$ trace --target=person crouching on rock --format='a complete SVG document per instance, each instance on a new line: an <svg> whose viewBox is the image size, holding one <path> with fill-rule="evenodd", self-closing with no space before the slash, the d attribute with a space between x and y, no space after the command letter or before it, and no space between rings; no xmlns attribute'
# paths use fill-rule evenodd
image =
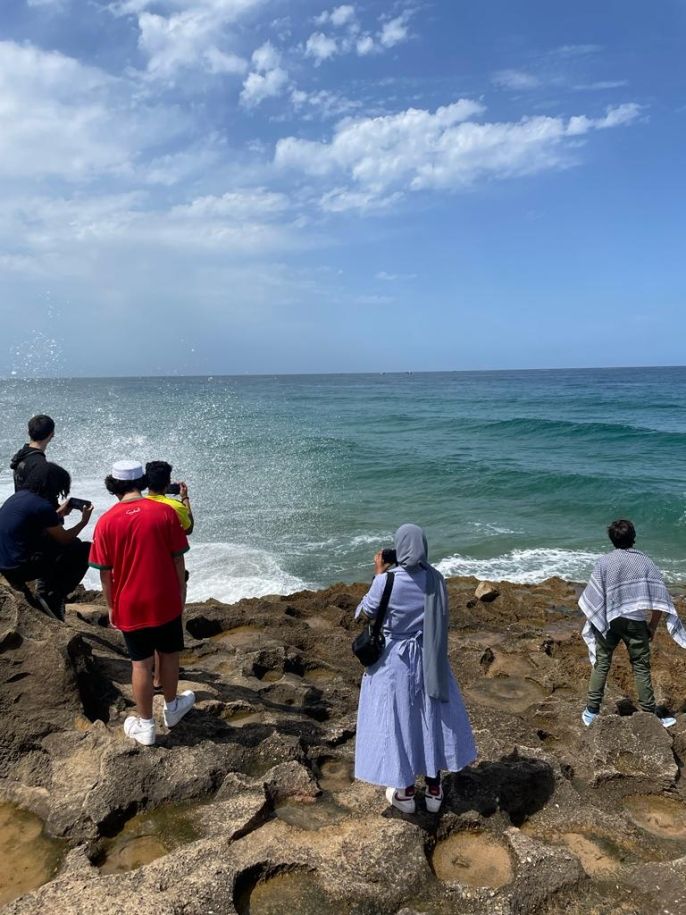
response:
<svg viewBox="0 0 686 915"><path fill-rule="evenodd" d="M358 714L355 760L355 777L369 783L387 786L386 797L390 804L406 813L415 813L415 779L424 775L427 788L425 799L427 810L438 813L443 799L440 770L457 772L475 760L476 752L471 726L459 689L450 668L447 651L448 615L448 597L443 576L427 562L427 542L423 530L415 524L405 524L396 531L394 539L398 568L389 572L381 551L375 555L375 576L371 587L357 608L356 616L375 617L386 585L386 573L393 576L392 588L383 626L385 646L379 661L367 668L362 680Z"/></svg>
<svg viewBox="0 0 686 915"><path fill-rule="evenodd" d="M97 521L90 557L90 565L99 570L111 625L121 630L132 662L132 688L138 714L127 717L124 723L124 734L144 745L155 744L156 729L153 713L153 659L156 651L160 657L160 677L164 700L163 724L170 728L177 724L195 704L195 695L189 689L178 695L179 655L184 646L182 619L185 572L184 554L188 549L188 542L173 508L144 498L142 493L147 484L142 465L134 461L121 461L114 464L111 473L105 480L106 489L120 500Z"/></svg>
<svg viewBox="0 0 686 915"><path fill-rule="evenodd" d="M587 619L582 634L587 645L593 669L589 683L587 703L581 715L584 724L589 727L599 714L614 651L621 641L626 645L634 675L640 707L644 711L655 714L656 705L651 676L651 643L662 612L666 614L668 632L677 643L686 648L686 631L677 613L661 574L652 560L634 547L636 532L631 521L620 519L609 525L608 534L614 549L599 559L588 583L578 602ZM676 718L668 716L660 719L664 727L676 725Z"/></svg>
<svg viewBox="0 0 686 915"><path fill-rule="evenodd" d="M65 599L82 580L87 570L90 543L81 541L78 536L89 522L93 509L92 503L84 503L79 522L68 529L64 527L64 519L73 510L68 499L71 483L70 474L57 464L42 460L34 463L22 480L22 488L7 499L0 509L0 570L10 585L23 592L30 603L63 622L65 615ZM35 596L27 590L27 582L37 581Z"/></svg>

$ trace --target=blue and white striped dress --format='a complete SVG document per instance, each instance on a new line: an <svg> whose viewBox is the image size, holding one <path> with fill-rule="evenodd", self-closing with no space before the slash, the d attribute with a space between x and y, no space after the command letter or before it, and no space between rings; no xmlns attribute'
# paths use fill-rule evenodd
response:
<svg viewBox="0 0 686 915"><path fill-rule="evenodd" d="M423 681L422 644L424 617L425 571L420 568L409 570L399 568L393 572L395 578L384 625L386 647L379 661L367 669L362 678L358 715L355 762L355 777L366 782L400 789L413 785L418 775L436 776L440 770L458 771L476 760L476 750L470 723L459 688L451 671L449 679L449 699L446 703L426 695ZM370 589L357 608L356 617L363 611L373 618L381 601L386 575L376 575Z"/></svg>

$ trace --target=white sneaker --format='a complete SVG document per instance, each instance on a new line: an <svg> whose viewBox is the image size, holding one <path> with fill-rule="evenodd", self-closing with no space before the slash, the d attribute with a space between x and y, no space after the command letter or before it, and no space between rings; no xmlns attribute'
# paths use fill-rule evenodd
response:
<svg viewBox="0 0 686 915"><path fill-rule="evenodd" d="M166 727L170 728L176 725L187 713L192 708L195 703L196 698L194 692L189 689L177 695L174 705L171 707L165 702L163 717Z"/></svg>
<svg viewBox="0 0 686 915"><path fill-rule="evenodd" d="M156 730L154 720L149 723L137 716L128 716L125 720L123 728L126 736L135 740L139 743L146 746L154 745L156 738Z"/></svg>
<svg viewBox="0 0 686 915"><path fill-rule="evenodd" d="M404 813L409 814L414 814L416 808L415 799L414 797L404 798L399 797L396 789L392 787L388 787L386 790L385 795L389 803Z"/></svg>
<svg viewBox="0 0 686 915"><path fill-rule="evenodd" d="M595 713L586 708L582 712L581 717L582 721L585 726L590 727L597 717L599 713Z"/></svg>
<svg viewBox="0 0 686 915"><path fill-rule="evenodd" d="M677 722L677 718L670 716L666 716L659 719L661 724L664 728L668 728L673 727Z"/></svg>
<svg viewBox="0 0 686 915"><path fill-rule="evenodd" d="M442 786L441 786L439 794L431 794L427 788L425 795L426 810L431 813L438 813L442 804L444 797Z"/></svg>

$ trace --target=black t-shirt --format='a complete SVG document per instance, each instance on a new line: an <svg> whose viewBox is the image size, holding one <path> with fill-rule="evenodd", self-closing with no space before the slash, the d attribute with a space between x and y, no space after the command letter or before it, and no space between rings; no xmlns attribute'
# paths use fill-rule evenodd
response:
<svg viewBox="0 0 686 915"><path fill-rule="evenodd" d="M12 458L10 467L13 471L15 491L20 490L23 486L30 470L34 467L36 463L47 460L45 453L41 449L34 448L27 444L22 447Z"/></svg>
<svg viewBox="0 0 686 915"><path fill-rule="evenodd" d="M0 570L17 568L29 559L33 553L39 550L46 529L61 525L62 521L50 503L45 499L27 490L21 490L8 498L0 508Z"/></svg>

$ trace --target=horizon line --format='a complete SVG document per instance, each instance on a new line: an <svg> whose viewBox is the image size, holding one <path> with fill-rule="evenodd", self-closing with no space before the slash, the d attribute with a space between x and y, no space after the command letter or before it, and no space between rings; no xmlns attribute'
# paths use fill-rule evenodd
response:
<svg viewBox="0 0 686 915"><path fill-rule="evenodd" d="M685 364L675 364L659 365L644 365L590 366L575 366L530 368L468 369L405 369L365 371L311 372L266 372L216 373L210 372L169 374L71 375L24 376L13 374L0 376L0 382L9 381L103 380L180 379L250 378L289 377L335 377L433 375L457 375L569 372L645 370L650 369L675 369L686 368Z"/></svg>

